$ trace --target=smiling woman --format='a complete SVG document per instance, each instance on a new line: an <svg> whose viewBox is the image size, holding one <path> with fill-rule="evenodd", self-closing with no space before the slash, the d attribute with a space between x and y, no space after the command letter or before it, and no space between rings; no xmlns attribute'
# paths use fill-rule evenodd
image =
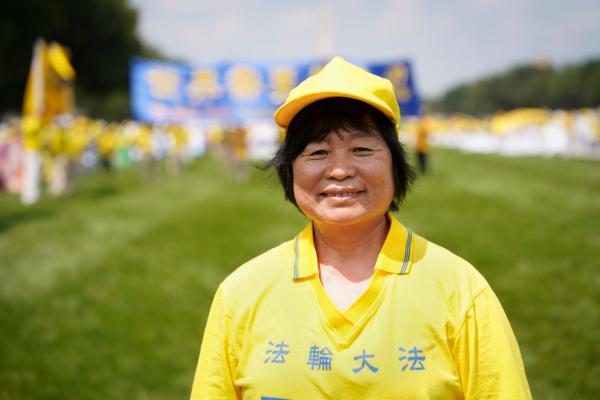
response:
<svg viewBox="0 0 600 400"><path fill-rule="evenodd" d="M374 134L366 135L360 132L339 131L327 136L322 142L308 144L304 150L292 163L294 179L293 191L297 206L318 228L323 225L366 224L377 223L389 208L394 194L391 167L391 154L384 141L379 135Z"/></svg>
<svg viewBox="0 0 600 400"><path fill-rule="evenodd" d="M299 113L297 123L300 127L303 123L315 120L314 110L328 109L332 112L327 116L327 120L339 122L351 120L359 114L365 123L355 127L322 127L326 136L316 141L300 132L295 136L306 139L299 142L300 146L293 153L301 150L299 154L292 157L281 154L282 162L288 170L290 165L293 178L292 191L288 190L289 197L307 217L316 223L324 222L341 224L353 222L358 223L364 222L368 219L381 219L390 206L394 195L394 183L392 179L392 155L385 141L371 121L375 110L360 101L342 98L334 98L318 101L308 106ZM315 128L309 126L309 130L315 132ZM410 168L402 165L409 173Z"/></svg>
<svg viewBox="0 0 600 400"><path fill-rule="evenodd" d="M527 399L531 398L517 342L499 301L483 277L463 259L411 232L389 213L397 209L414 178L396 133L400 118L392 84L336 57L323 70L296 87L274 117L277 123L288 130L284 141L271 163L277 171L287 197L311 222L293 239L270 250L238 268L219 286L208 318L192 391L192 399L387 399L404 398L427 399Z"/></svg>

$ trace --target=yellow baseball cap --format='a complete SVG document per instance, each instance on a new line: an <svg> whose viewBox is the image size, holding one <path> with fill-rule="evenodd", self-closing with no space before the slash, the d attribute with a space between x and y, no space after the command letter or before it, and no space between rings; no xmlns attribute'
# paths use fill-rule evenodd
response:
<svg viewBox="0 0 600 400"><path fill-rule="evenodd" d="M363 69L348 62L340 57L335 57L316 74L308 78L291 90L284 104L280 106L274 115L275 122L282 128L287 128L294 116L307 105L322 99L334 97L345 97L362 101L374 107L393 120L397 128L400 121L400 112L392 83L388 80L368 72Z"/></svg>

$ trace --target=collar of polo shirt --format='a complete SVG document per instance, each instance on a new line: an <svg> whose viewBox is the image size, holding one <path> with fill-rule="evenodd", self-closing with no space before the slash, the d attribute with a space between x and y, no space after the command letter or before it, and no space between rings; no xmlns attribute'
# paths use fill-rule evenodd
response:
<svg viewBox="0 0 600 400"><path fill-rule="evenodd" d="M390 228L385 241L379 254L374 269L377 271L381 271L393 274L408 274L411 268L412 262L411 256L412 252L413 234L400 223L388 212L387 217L390 222ZM294 240L294 261L292 273L293 279L303 279L318 275L318 261L314 244L313 229L313 224L309 223L306 227Z"/></svg>

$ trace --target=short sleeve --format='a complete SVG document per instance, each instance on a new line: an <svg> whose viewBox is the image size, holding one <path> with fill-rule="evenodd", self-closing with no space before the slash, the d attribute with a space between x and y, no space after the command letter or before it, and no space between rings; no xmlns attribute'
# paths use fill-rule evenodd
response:
<svg viewBox="0 0 600 400"><path fill-rule="evenodd" d="M498 299L490 288L486 287L474 297L471 307L467 311L454 343L453 353L456 361L465 399L531 399L530 392L517 342L505 313Z"/></svg>
<svg viewBox="0 0 600 400"><path fill-rule="evenodd" d="M231 347L231 341L230 316L228 312L222 287L220 286L215 294L205 329L191 394L191 400L211 399L218 400L226 400L241 399L241 395L236 389L233 382L236 364Z"/></svg>

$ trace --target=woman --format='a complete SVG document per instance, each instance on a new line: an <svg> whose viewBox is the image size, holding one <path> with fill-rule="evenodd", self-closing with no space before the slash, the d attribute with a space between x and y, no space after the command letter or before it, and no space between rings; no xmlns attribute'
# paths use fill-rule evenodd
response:
<svg viewBox="0 0 600 400"><path fill-rule="evenodd" d="M324 69L295 88L274 116L277 123L287 130L285 140L271 164L276 168L286 196L310 221L309 225L291 241L282 244L241 266L221 284L215 295L205 331L191 399L528 399L530 394L516 340L498 300L482 276L463 259L409 231L388 212L398 208L414 176L396 136L400 115L391 83L338 58L334 58Z"/></svg>

